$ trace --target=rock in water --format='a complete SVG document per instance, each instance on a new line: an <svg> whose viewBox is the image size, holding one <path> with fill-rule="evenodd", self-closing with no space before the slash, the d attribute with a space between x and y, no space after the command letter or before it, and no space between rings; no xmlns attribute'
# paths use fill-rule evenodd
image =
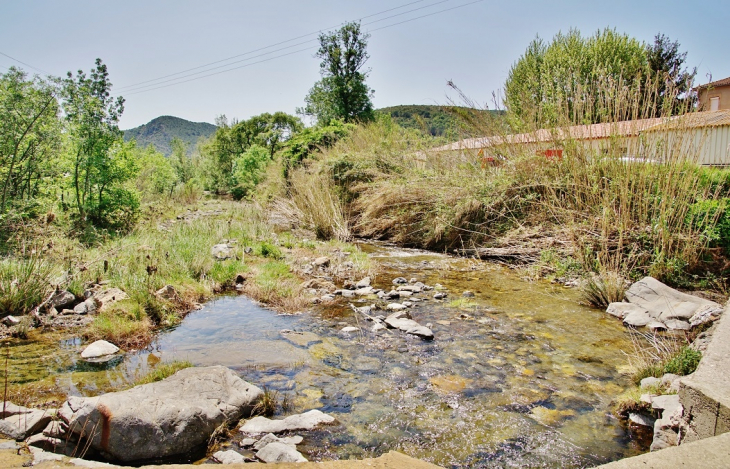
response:
<svg viewBox="0 0 730 469"><path fill-rule="evenodd" d="M246 458L242 455L233 450L229 450L225 451L218 451L211 456L217 461L222 464L240 464L246 462Z"/></svg>
<svg viewBox="0 0 730 469"><path fill-rule="evenodd" d="M250 434L269 433L278 433L290 430L311 430L322 424L328 424L334 422L334 417L328 415L318 410L314 409L304 413L290 416L282 420L273 420L260 416L255 417L244 424L241 428L241 432Z"/></svg>
<svg viewBox="0 0 730 469"><path fill-rule="evenodd" d="M103 340L97 340L85 348L81 353L81 357L86 359L99 357L113 354L119 351L119 348L115 346L115 345Z"/></svg>
<svg viewBox="0 0 730 469"><path fill-rule="evenodd" d="M233 422L250 413L263 393L259 388L241 379L231 370L222 366L183 369L165 380L91 398L70 397L59 412L60 417L68 424L69 430L77 436L84 435L90 440L91 447L111 459L127 462L153 458L163 458L185 453L206 443L217 427L226 421Z"/></svg>
<svg viewBox="0 0 730 469"><path fill-rule="evenodd" d="M267 463L289 462L294 463L303 462L307 462L307 459L293 447L283 443L273 442L268 444L262 449L256 452L256 457Z"/></svg>

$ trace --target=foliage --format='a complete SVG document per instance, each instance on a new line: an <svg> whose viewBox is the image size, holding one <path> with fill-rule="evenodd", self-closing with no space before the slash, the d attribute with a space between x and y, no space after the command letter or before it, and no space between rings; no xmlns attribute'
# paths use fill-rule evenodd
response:
<svg viewBox="0 0 730 469"><path fill-rule="evenodd" d="M692 205L687 215L688 224L697 230L702 237L712 246L720 246L730 250L730 198L725 198L705 200L699 200Z"/></svg>
<svg viewBox="0 0 730 469"><path fill-rule="evenodd" d="M320 46L316 56L321 59L320 70L322 79L316 83L305 98L306 106L299 112L316 118L318 124L326 125L336 118L345 122L368 121L373 119L373 108L371 100L374 92L365 82L369 71L362 70L369 57L366 50L369 35L361 33L360 24L354 22L346 24L335 32L319 34Z"/></svg>
<svg viewBox="0 0 730 469"><path fill-rule="evenodd" d="M262 179L266 167L270 160L269 152L264 147L254 144L234 160L232 179L233 188L232 193L235 199L239 200L248 195L252 192Z"/></svg>
<svg viewBox="0 0 730 469"><path fill-rule="evenodd" d="M357 127L353 124L349 124L339 120L333 120L327 125L306 128L291 138L287 143L282 154L284 165L285 176L288 176L290 170L297 167L301 162L314 152L331 146L341 138L343 138Z"/></svg>
<svg viewBox="0 0 730 469"><path fill-rule="evenodd" d="M95 67L88 76L80 69L75 77L70 71L63 87L64 101L63 106L70 146L72 187L74 192L78 219L83 226L88 220L101 226L119 227L119 223L111 219L112 212L128 212L117 201L110 198L113 189L116 196L123 195L125 200L131 201L135 198L131 190L122 188L125 182L135 177L139 167L129 153L134 144L124 144L117 123L123 111L124 98L114 99L111 95L111 84L106 66L97 58Z"/></svg>
<svg viewBox="0 0 730 469"><path fill-rule="evenodd" d="M146 148L150 145L165 156L170 156L173 151L172 142L174 138L183 142L186 146L188 154L192 153L198 140L210 137L216 130L216 125L204 122L197 123L171 116L160 116L141 126L124 131L124 141L136 140L138 146Z"/></svg>
<svg viewBox="0 0 730 469"><path fill-rule="evenodd" d="M569 122L579 124L602 122L607 118L598 102L611 98L610 91L620 87L640 89L649 70L646 48L641 42L615 30L605 29L587 38L583 38L578 30L572 29L566 34L558 33L548 44L538 37L530 43L526 51L510 69L505 86L505 103L510 114L512 125L517 128L559 123L559 118L567 118Z"/></svg>
<svg viewBox="0 0 730 469"><path fill-rule="evenodd" d="M196 169L192 158L187 149L187 146L185 142L177 138L173 138L170 144L172 149L172 153L170 156L170 160L177 176L177 179L180 183L185 184L195 177Z"/></svg>
<svg viewBox="0 0 730 469"><path fill-rule="evenodd" d="M162 195L171 195L178 181L176 173L169 159L159 152L150 144L145 150L137 148L136 158L140 167L136 182L137 189L140 193L149 198L156 198Z"/></svg>
<svg viewBox="0 0 730 469"><path fill-rule="evenodd" d="M664 372L684 376L693 373L699 364L702 356L701 352L691 348L688 346L684 346L673 356L668 360L664 366Z"/></svg>
<svg viewBox="0 0 730 469"><path fill-rule="evenodd" d="M36 77L29 79L26 73L12 66L6 73L0 76L0 184L2 184L2 193L0 197L0 217L5 214L10 205L22 205L53 189L50 179L58 177L59 171L57 154L60 148L60 127L58 117L59 108L56 94L57 90L55 84Z"/></svg>
<svg viewBox="0 0 730 469"><path fill-rule="evenodd" d="M655 36L653 44L647 46L647 56L650 73L650 78L657 85L657 102L655 106L655 116L670 115L677 114L696 102L696 96L692 91L692 84L697 72L696 66L690 70L684 68L687 52L679 52L680 45L678 41L671 42L668 37L660 33Z"/></svg>
<svg viewBox="0 0 730 469"><path fill-rule="evenodd" d="M36 306L40 304L51 291L50 281L52 266L39 255L35 255L17 260L7 259L0 260L0 317L12 314L21 315L27 313Z"/></svg>
<svg viewBox="0 0 730 469"><path fill-rule="evenodd" d="M498 114L498 111L488 111L464 107L431 105L402 105L378 109L375 114L387 114L391 116L394 122L405 128L416 129L433 136L445 137L450 140L456 140L459 136L459 131L463 113L471 113L475 114L490 113Z"/></svg>

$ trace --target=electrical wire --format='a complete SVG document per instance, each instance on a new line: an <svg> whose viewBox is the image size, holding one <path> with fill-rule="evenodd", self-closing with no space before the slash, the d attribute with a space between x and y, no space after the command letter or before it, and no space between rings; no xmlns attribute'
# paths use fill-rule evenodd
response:
<svg viewBox="0 0 730 469"><path fill-rule="evenodd" d="M50 75L50 72L48 72L42 69L33 66L25 62L21 61L2 52L0 52L0 55L2 55L14 61L24 65L40 72Z"/></svg>

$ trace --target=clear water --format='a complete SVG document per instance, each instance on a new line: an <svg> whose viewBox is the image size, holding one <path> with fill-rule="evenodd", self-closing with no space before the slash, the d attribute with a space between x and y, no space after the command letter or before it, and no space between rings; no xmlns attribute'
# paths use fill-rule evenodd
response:
<svg viewBox="0 0 730 469"><path fill-rule="evenodd" d="M292 404L289 414L318 408L337 417L337 425L306 433L300 449L309 460L363 458L395 450L448 467L588 467L638 453L646 449L610 413L610 401L630 386L629 379L620 373L627 363L623 352L632 350L630 339L621 324L600 311L579 306L576 291L542 282L525 282L507 268L428 253L362 245L381 267L374 286L386 288L394 276L414 277L430 285L441 283L450 294L446 301L438 303L425 294L410 312L420 324L431 323L436 339L430 342L395 331L369 333L370 324L357 317L342 303L298 316L279 316L242 297L221 297L188 316L180 326L160 334L152 346L106 364L88 364L78 359L82 341L71 339L11 343L11 378L52 395L92 395L123 388L162 360L185 359L199 366L223 364L237 371L244 379L285 395ZM291 343L279 334L282 329L313 332L321 339L305 347ZM362 333L346 335L339 332L344 323L362 326ZM473 291L476 298L458 301L463 290Z"/></svg>

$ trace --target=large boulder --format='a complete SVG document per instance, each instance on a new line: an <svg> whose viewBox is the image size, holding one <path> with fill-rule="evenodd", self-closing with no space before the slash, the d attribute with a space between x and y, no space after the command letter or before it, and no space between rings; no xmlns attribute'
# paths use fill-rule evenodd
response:
<svg viewBox="0 0 730 469"><path fill-rule="evenodd" d="M59 412L59 416L68 424L69 431L77 437L86 438L92 447L109 459L126 462L155 458L163 458L185 453L206 443L217 427L226 422L234 422L249 414L263 393L259 388L241 379L230 369L220 366L199 368L187 368L162 381L135 387L129 390L111 393L92 398L70 397Z"/></svg>
<svg viewBox="0 0 730 469"><path fill-rule="evenodd" d="M627 300L631 303L637 305L646 310L651 317L658 319L665 323L669 320L676 319L687 321L698 313L704 313L708 311L722 311L722 306L715 302L677 291L665 285L652 277L646 277L633 284L625 294Z"/></svg>

